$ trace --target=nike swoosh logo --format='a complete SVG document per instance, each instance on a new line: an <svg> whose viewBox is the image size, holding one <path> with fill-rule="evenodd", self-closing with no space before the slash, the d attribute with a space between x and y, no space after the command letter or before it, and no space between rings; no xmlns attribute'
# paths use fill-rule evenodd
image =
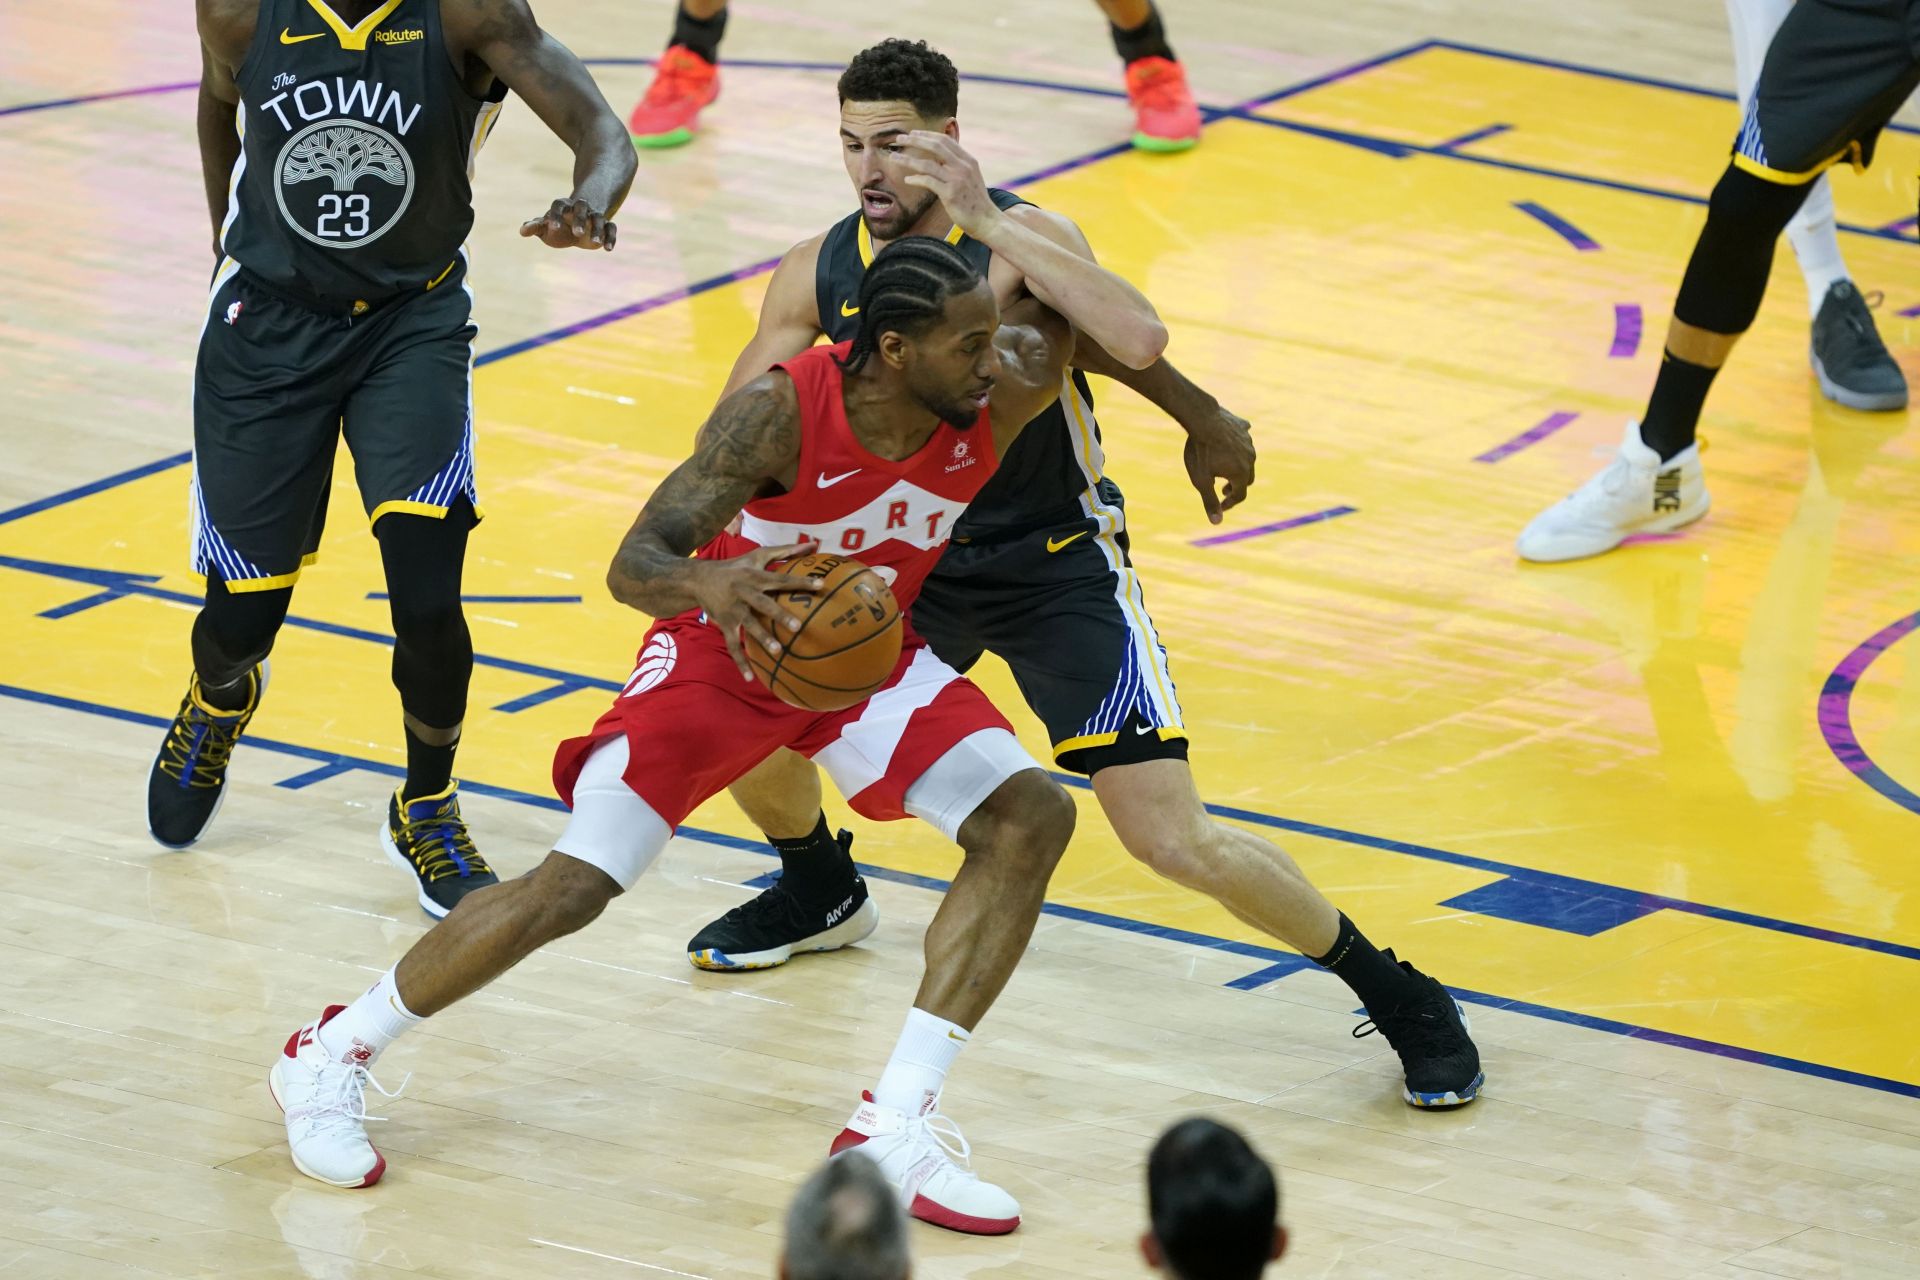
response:
<svg viewBox="0 0 1920 1280"><path fill-rule="evenodd" d="M289 28L283 28L280 38L280 42L285 45L291 45L314 39L323 38L326 33L316 33L296 36L291 33Z"/></svg>
<svg viewBox="0 0 1920 1280"><path fill-rule="evenodd" d="M1135 728L1136 736L1143 736L1156 731L1156 726L1147 725L1149 726L1140 726Z"/></svg>
<svg viewBox="0 0 1920 1280"><path fill-rule="evenodd" d="M843 317L851 317L858 314L862 308L855 306L849 306L847 302L843 301L840 307L840 315Z"/></svg>
<svg viewBox="0 0 1920 1280"><path fill-rule="evenodd" d="M825 473L821 473L817 482L817 488L823 488L831 487L846 479L858 474L861 469L857 468L853 470L831 478L827 477Z"/></svg>
<svg viewBox="0 0 1920 1280"><path fill-rule="evenodd" d="M1057 552L1078 539L1086 536L1087 531L1082 530L1063 539L1048 538L1047 549L1050 553Z"/></svg>

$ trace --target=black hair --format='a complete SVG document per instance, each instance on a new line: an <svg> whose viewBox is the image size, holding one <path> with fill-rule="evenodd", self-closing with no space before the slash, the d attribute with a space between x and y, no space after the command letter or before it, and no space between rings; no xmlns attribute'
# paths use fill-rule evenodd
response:
<svg viewBox="0 0 1920 1280"><path fill-rule="evenodd" d="M1173 1125L1156 1143L1148 1159L1148 1197L1152 1227L1170 1271L1184 1280L1252 1280L1260 1275L1271 1258L1279 1207L1278 1189L1272 1171L1237 1131L1202 1116Z"/></svg>
<svg viewBox="0 0 1920 1280"><path fill-rule="evenodd" d="M957 115L958 74L953 62L923 42L891 38L856 54L838 80L839 103L898 101L909 102L924 119L943 119Z"/></svg>
<svg viewBox="0 0 1920 1280"><path fill-rule="evenodd" d="M952 244L936 237L906 236L881 249L863 275L859 294L860 326L841 368L848 373L857 373L876 349L881 336L890 330L916 339L943 316L947 299L975 288L983 277Z"/></svg>

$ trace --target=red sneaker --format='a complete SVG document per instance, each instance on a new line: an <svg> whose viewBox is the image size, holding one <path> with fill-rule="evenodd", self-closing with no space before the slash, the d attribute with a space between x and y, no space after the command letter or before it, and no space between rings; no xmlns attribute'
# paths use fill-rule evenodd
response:
<svg viewBox="0 0 1920 1280"><path fill-rule="evenodd" d="M1136 114L1136 130L1132 138L1134 147L1150 151L1169 152L1187 150L1199 142L1202 122L1199 110L1188 84L1182 66L1175 61L1155 56L1138 59L1126 66L1127 96Z"/></svg>
<svg viewBox="0 0 1920 1280"><path fill-rule="evenodd" d="M681 146L692 140L700 109L715 100L719 92L718 67L684 46L670 46L656 64L654 79L641 102L633 110L627 123L636 146L655 149Z"/></svg>

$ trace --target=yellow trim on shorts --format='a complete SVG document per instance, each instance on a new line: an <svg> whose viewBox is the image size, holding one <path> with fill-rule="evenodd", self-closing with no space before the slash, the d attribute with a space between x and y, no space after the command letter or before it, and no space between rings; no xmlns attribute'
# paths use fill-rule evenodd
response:
<svg viewBox="0 0 1920 1280"><path fill-rule="evenodd" d="M297 581L304 569L317 562L319 556L317 552L303 554L299 568L289 574L275 575L267 577L232 580L222 579L230 593L243 594L291 586ZM204 590L207 582L205 574L188 570L186 576Z"/></svg>
<svg viewBox="0 0 1920 1280"><path fill-rule="evenodd" d="M1120 739L1121 733L1117 731L1070 738L1053 745L1054 762L1059 763L1062 757L1074 751L1113 745ZM1162 742L1189 738L1187 732L1181 727L1156 727L1158 738Z"/></svg>
<svg viewBox="0 0 1920 1280"><path fill-rule="evenodd" d="M377 505L368 518L369 528L373 527L385 514L414 514L436 519L444 519L452 507L407 500L391 500ZM484 510L480 505L471 503L476 525L485 519Z"/></svg>
<svg viewBox="0 0 1920 1280"><path fill-rule="evenodd" d="M1736 152L1732 158L1734 166L1760 179L1780 185L1797 186L1810 184L1830 168L1844 160L1857 171L1864 172L1866 167L1862 158L1862 145L1857 139L1849 142L1842 150L1810 170L1794 172L1777 169L1763 164Z"/></svg>

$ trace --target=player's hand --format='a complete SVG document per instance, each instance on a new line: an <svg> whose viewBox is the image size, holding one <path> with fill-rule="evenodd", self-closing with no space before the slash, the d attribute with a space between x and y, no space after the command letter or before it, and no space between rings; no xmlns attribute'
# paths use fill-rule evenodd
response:
<svg viewBox="0 0 1920 1280"><path fill-rule="evenodd" d="M551 247L612 251L616 242L618 228L604 213L592 209L584 200L576 199L556 199L546 214L522 223L520 236L538 238Z"/></svg>
<svg viewBox="0 0 1920 1280"><path fill-rule="evenodd" d="M938 132L918 130L901 135L902 163L911 172L902 180L905 184L931 191L938 197L953 223L969 236L982 240L993 223L1004 215L994 203L976 160L948 135Z"/></svg>
<svg viewBox="0 0 1920 1280"><path fill-rule="evenodd" d="M802 624L775 600L775 594L820 591L824 580L809 576L792 576L771 571L768 565L818 550L816 543L805 542L758 549L731 559L707 563L692 592L710 622L718 628L744 681L754 679L740 636L742 630L772 656L779 657L783 647L774 631L797 632Z"/></svg>
<svg viewBox="0 0 1920 1280"><path fill-rule="evenodd" d="M1254 479L1256 452L1249 422L1215 403L1211 409L1182 424L1188 433L1183 460L1190 480L1202 499L1209 521L1216 525L1222 523L1223 513L1243 501ZM1216 481L1222 482L1219 494L1215 489Z"/></svg>

